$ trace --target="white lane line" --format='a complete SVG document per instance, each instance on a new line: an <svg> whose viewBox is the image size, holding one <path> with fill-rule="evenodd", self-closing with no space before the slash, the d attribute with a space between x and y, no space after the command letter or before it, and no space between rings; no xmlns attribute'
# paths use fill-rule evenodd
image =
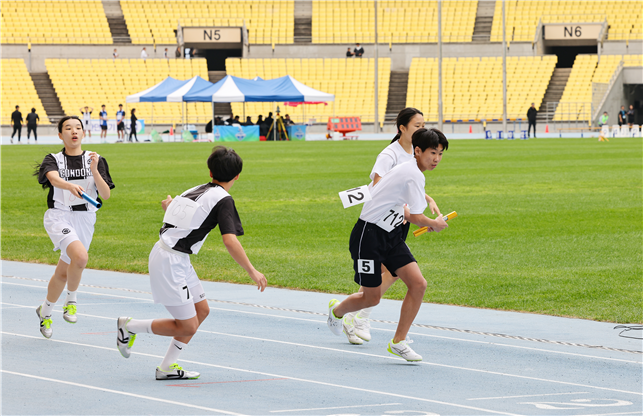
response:
<svg viewBox="0 0 643 416"><path fill-rule="evenodd" d="M535 397L553 396L566 395L589 394L589 392L571 392L567 393L557 393L539 394L529 395L509 396L491 397L479 398L475 398L465 399L468 400L481 400L504 399L516 398Z"/></svg>
<svg viewBox="0 0 643 416"><path fill-rule="evenodd" d="M375 407L388 406L397 405L401 405L401 403L388 403L386 404L360 405L350 406L345 406L329 407L319 408L299 409L281 410L277 410L269 411L272 413L288 412L307 411L326 410L341 409L356 408Z"/></svg>
<svg viewBox="0 0 643 416"><path fill-rule="evenodd" d="M244 416L241 414L237 413L213 408L195 405L148 396L120 391L99 387L78 383L49 378L10 371L2 369L1 372L18 376L63 384L94 390L133 397L138 399L142 399L191 408L224 414Z"/></svg>
<svg viewBox="0 0 643 416"><path fill-rule="evenodd" d="M639 411L635 412L624 412L612 413L594 414L576 415L579 416L609 416L626 415L630 415L634 414L636 415L640 415L643 413L642 411Z"/></svg>
<svg viewBox="0 0 643 416"><path fill-rule="evenodd" d="M496 414L515 416L520 416L516 414L470 406L428 399L420 397L410 396L382 391L373 390L313 380L294 377L232 367L182 359L182 362L210 367L232 371L268 376L276 378L282 378L290 380L337 388L345 390L351 390L399 398L443 405ZM56 342L76 346L87 347L111 351L115 353L117 349L95 345L66 341L51 339L46 340L41 337L38 337L2 331L2 334L34 339L43 342ZM130 352L133 354L162 360L163 356L137 352Z"/></svg>
<svg viewBox="0 0 643 416"><path fill-rule="evenodd" d="M539 348L530 347L484 341L458 338L427 334L415 332L409 332L410 335L421 336L433 338L452 340L462 342L475 343L479 344L537 351L553 354L567 355L588 358L628 363L641 364L641 361L636 361L620 359L608 357L596 356L560 351L550 350ZM256 312L236 310L237 309L221 308L210 306L210 310L217 310L245 314L255 315L275 318L286 319L324 324L325 321L320 320L292 317ZM152 299L139 298L133 297L100 293L83 291L80 290L77 292L99 296L104 296L128 299L134 299L153 303ZM2 282L1 283L21 286L36 287L46 289L46 287L35 286L13 283ZM388 332L396 332L392 329L378 328L372 327L372 329Z"/></svg>
<svg viewBox="0 0 643 416"><path fill-rule="evenodd" d="M506 377L531 380L579 387L597 389L639 395L643 396L643 392L634 392L616 389L555 380L506 373L444 364L422 361L414 364L419 365L426 365L445 368L495 375ZM286 341L263 338L212 331L199 329L198 332L231 337L295 346L342 353L359 355L389 360L404 361L402 358L391 356L386 356L342 349L305 344ZM82 314L82 315L100 319L115 320L115 317L108 317ZM32 306L24 306L29 308Z"/></svg>

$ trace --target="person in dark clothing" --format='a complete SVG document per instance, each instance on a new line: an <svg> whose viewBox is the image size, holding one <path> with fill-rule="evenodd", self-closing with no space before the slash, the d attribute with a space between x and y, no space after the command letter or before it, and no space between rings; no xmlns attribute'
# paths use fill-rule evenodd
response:
<svg viewBox="0 0 643 416"><path fill-rule="evenodd" d="M23 121L22 115L19 110L19 106L17 105L16 104L15 111L12 113L11 118L11 124L13 127L13 132L11 136L11 143L13 143L13 138L17 131L18 135L18 142L20 142L21 134L22 123Z"/></svg>
<svg viewBox="0 0 643 416"><path fill-rule="evenodd" d="M132 134L136 140L136 142L138 142L136 130L136 126L137 118L135 115L135 108L131 108L131 119L129 141L132 142Z"/></svg>
<svg viewBox="0 0 643 416"><path fill-rule="evenodd" d="M235 121L234 122L235 118L234 115L231 115L230 118L226 119L225 122L228 125L232 125ZM238 120L238 115L237 118Z"/></svg>
<svg viewBox="0 0 643 416"><path fill-rule="evenodd" d="M293 122L288 114L287 113L284 117L283 122L285 127L292 125L294 125L294 122Z"/></svg>
<svg viewBox="0 0 643 416"><path fill-rule="evenodd" d="M213 131L213 121L211 120L206 124L205 129L205 133L212 133Z"/></svg>
<svg viewBox="0 0 643 416"><path fill-rule="evenodd" d="M536 138L536 125L537 111L535 107L534 103L532 103L530 108L529 108L527 113L528 123L528 137L529 137L531 130L531 129L533 125L533 130L534 138Z"/></svg>
<svg viewBox="0 0 643 416"><path fill-rule="evenodd" d="M214 120L214 125L225 125L225 123L221 117L220 116L216 116Z"/></svg>
<svg viewBox="0 0 643 416"><path fill-rule="evenodd" d="M26 116L27 128L27 139L29 144L30 135L31 131L33 131L34 137L35 142L37 142L37 128L39 120L39 116L36 113L36 109L32 108L30 113Z"/></svg>
<svg viewBox="0 0 643 416"><path fill-rule="evenodd" d="M619 127L626 123L626 119L627 113L625 109L625 106L621 106L621 109L618 114L618 123Z"/></svg>
<svg viewBox="0 0 643 416"><path fill-rule="evenodd" d="M175 58L177 59L181 58L182 54L180 46L179 48L178 46L175 52Z"/></svg>
<svg viewBox="0 0 643 416"><path fill-rule="evenodd" d="M272 112L269 112L268 116L265 118L264 122L268 127L269 130L270 126L272 126L272 125L274 121L273 116L272 118L273 114Z"/></svg>
<svg viewBox="0 0 643 416"><path fill-rule="evenodd" d="M241 125L247 126L251 126L255 124L251 121L251 116L247 116L246 119L246 121Z"/></svg>
<svg viewBox="0 0 643 416"><path fill-rule="evenodd" d="M354 56L357 57L362 57L364 53L364 51L363 46L362 48L358 42L354 50Z"/></svg>
<svg viewBox="0 0 643 416"><path fill-rule="evenodd" d="M352 52L350 46L347 50L346 55L346 57L352 57L355 55Z"/></svg>
<svg viewBox="0 0 643 416"><path fill-rule="evenodd" d="M631 129L635 121L635 111L633 105L630 105L627 114L627 121L630 129Z"/></svg>
<svg viewBox="0 0 643 416"><path fill-rule="evenodd" d="M256 125L261 125L265 123L264 119L263 121L263 116L261 115L259 115L257 119Z"/></svg>

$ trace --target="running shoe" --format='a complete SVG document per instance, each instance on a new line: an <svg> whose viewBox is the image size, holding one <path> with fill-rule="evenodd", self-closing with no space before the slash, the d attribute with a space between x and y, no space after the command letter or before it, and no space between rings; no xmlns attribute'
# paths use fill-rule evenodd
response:
<svg viewBox="0 0 643 416"><path fill-rule="evenodd" d="M340 336L342 332L343 322L342 318L337 318L334 313L334 309L339 302L340 301L336 299L332 299L329 303L329 314L327 322L329 328L334 335Z"/></svg>
<svg viewBox="0 0 643 416"><path fill-rule="evenodd" d="M76 302L71 301L64 304L63 309L63 316L64 320L70 323L75 324L77 321L77 314L76 316L77 309Z"/></svg>
<svg viewBox="0 0 643 416"><path fill-rule="evenodd" d="M408 344L414 342L408 338L396 344L391 340L388 344L388 352L399 357L403 358L407 361L412 362L422 361L422 356L416 353L410 348Z"/></svg>
<svg viewBox="0 0 643 416"><path fill-rule="evenodd" d="M186 371L176 363L170 365L170 371L164 371L159 367L156 368L156 380L164 380L187 379L196 379L200 377L200 373L193 371Z"/></svg>
<svg viewBox="0 0 643 416"><path fill-rule="evenodd" d="M40 312L41 312L42 305L40 305L37 309L36 311L40 321L40 331L42 335L46 338L51 338L53 331L51 328L52 321L51 316L42 317Z"/></svg>
<svg viewBox="0 0 643 416"><path fill-rule="evenodd" d="M136 338L136 334L131 332L127 330L127 323L133 318L125 317L119 317L117 321L117 346L121 354L125 358L129 358L131 349Z"/></svg>
<svg viewBox="0 0 643 416"><path fill-rule="evenodd" d="M350 313L352 314L347 314L343 317L342 322L343 332L347 337L350 344L359 345L363 344L363 340L357 336L356 337L355 331L355 327L354 322L355 318L354 314Z"/></svg>
<svg viewBox="0 0 643 416"><path fill-rule="evenodd" d="M367 342L371 340L370 325L370 318L360 318L359 312L355 315L354 322L354 331L356 336Z"/></svg>

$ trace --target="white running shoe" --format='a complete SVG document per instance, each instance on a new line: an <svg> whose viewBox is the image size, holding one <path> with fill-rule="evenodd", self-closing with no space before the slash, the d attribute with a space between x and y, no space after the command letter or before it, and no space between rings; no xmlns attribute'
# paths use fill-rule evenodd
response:
<svg viewBox="0 0 643 416"><path fill-rule="evenodd" d="M126 329L127 323L133 318L125 317L119 317L117 320L117 346L121 354L125 358L129 358L131 353L130 351L136 338L136 334L129 331Z"/></svg>
<svg viewBox="0 0 643 416"><path fill-rule="evenodd" d="M41 311L42 305L40 305L37 309L36 311L40 321L40 331L42 335L46 338L51 338L53 331L51 328L52 321L51 316L42 317L41 315Z"/></svg>
<svg viewBox="0 0 643 416"><path fill-rule="evenodd" d="M355 317L353 313L350 313L343 316L342 322L343 332L347 337L350 344L359 345L363 344L363 340L357 336L356 337L354 323Z"/></svg>
<svg viewBox="0 0 643 416"><path fill-rule="evenodd" d="M64 320L70 323L75 324L77 321L77 317L76 313L77 311L76 302L71 301L66 303L65 303L63 307L63 316Z"/></svg>
<svg viewBox="0 0 643 416"><path fill-rule="evenodd" d="M368 342L371 340L370 325L370 318L361 318L358 312L355 317L354 321L355 335L363 340Z"/></svg>
<svg viewBox="0 0 643 416"><path fill-rule="evenodd" d="M337 318L334 313L334 309L339 302L340 301L336 299L332 299L329 303L329 314L327 322L329 328L334 335L340 336L342 332L343 326L343 321L341 318Z"/></svg>
<svg viewBox="0 0 643 416"><path fill-rule="evenodd" d="M200 373L192 371L186 371L181 367L175 363L170 366L170 370L166 372L159 367L156 368L156 380L164 380L187 379L196 379L200 377Z"/></svg>
<svg viewBox="0 0 643 416"><path fill-rule="evenodd" d="M392 341L394 340L389 341L387 349L390 353L405 359L406 361L413 362L422 361L422 356L416 353L410 348L408 344L414 342L408 338L396 344Z"/></svg>

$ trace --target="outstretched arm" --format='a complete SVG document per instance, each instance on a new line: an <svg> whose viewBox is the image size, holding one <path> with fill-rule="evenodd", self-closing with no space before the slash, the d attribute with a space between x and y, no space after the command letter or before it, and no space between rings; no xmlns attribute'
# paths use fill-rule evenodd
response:
<svg viewBox="0 0 643 416"><path fill-rule="evenodd" d="M267 281L264 275L256 270L248 258L243 248L236 235L232 234L224 234L222 237L223 242L232 258L246 271L251 279L258 285L258 289L263 292L267 286Z"/></svg>

